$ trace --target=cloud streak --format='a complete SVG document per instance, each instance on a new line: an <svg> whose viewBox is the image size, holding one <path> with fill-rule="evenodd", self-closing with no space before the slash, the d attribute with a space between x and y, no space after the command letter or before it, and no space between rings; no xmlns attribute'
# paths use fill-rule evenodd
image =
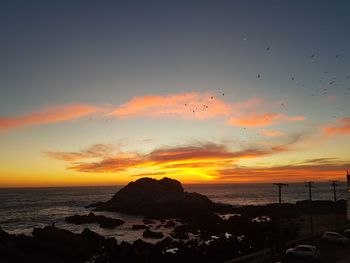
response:
<svg viewBox="0 0 350 263"><path fill-rule="evenodd" d="M34 125L38 125L56 123L72 120L80 118L99 112L103 111L103 108L85 104L71 104L65 105L44 108L36 112L31 113L21 116L16 117L12 117L0 118L0 130L10 129L13 128L17 128Z"/></svg>
<svg viewBox="0 0 350 263"><path fill-rule="evenodd" d="M221 99L214 97L212 93L207 93L189 92L191 93L186 93L171 95L167 95L163 96L157 95L140 96L132 98L131 100L117 108L110 114L116 117L121 118L149 117L153 118L168 117L174 117L204 119L229 115L232 110L232 106Z"/></svg>
<svg viewBox="0 0 350 263"><path fill-rule="evenodd" d="M205 120L214 118L223 120L227 125L250 127L258 127L274 125L281 123L306 120L304 116L294 116L290 117L280 113L273 113L265 112L261 109L264 105L263 99L253 98L244 101L228 102L224 100L224 96L215 96L214 93L187 92L178 94L138 96L131 99L125 103L119 106L115 106L109 105L105 107L101 107L85 104L73 104L47 107L32 113L25 114L17 117L6 117L0 118L0 130L36 125L48 124L62 122L77 119L98 113L104 118L113 116L117 119L144 118L179 118L191 120Z"/></svg>
<svg viewBox="0 0 350 263"><path fill-rule="evenodd" d="M77 152L46 152L47 156L58 160L65 161L70 163L68 169L80 172L101 173L113 173L126 172L135 176L139 174L144 175L148 173L151 175L160 174L181 175L185 174L193 176L206 176L214 178L218 170L222 169L222 167L230 167L239 160L246 159L257 158L282 152L289 150L288 146L282 147L276 147L250 148L233 151L227 148L224 144L207 143L198 143L194 145L189 145L174 147L165 147L156 149L147 154L118 152L118 153L107 157L103 155L99 149L97 152L90 149ZM87 159L96 157L100 157L99 160L91 162Z"/></svg>
<svg viewBox="0 0 350 263"><path fill-rule="evenodd" d="M330 125L327 126L323 128L323 132L328 135L335 135L339 134L342 135L346 135L350 134L350 118L343 118L337 120L336 124Z"/></svg>
<svg viewBox="0 0 350 263"><path fill-rule="evenodd" d="M111 156L115 149L114 147L108 144L96 144L86 149L79 152L68 152L52 151L48 151L44 152L44 154L51 158L64 161L71 162L79 161L88 159L97 158L106 158L110 156Z"/></svg>
<svg viewBox="0 0 350 263"><path fill-rule="evenodd" d="M229 181L236 180L248 182L270 182L276 179L289 182L293 181L318 180L329 180L330 178L344 180L344 172L350 167L350 161L343 161L332 158L320 158L318 159L308 160L298 163L288 165L264 167L236 167L229 169L221 169L218 173L217 179Z"/></svg>
<svg viewBox="0 0 350 263"><path fill-rule="evenodd" d="M254 127L269 126L274 125L285 122L290 122L301 121L305 120L305 116L295 116L289 117L283 114L265 113L247 113L249 114L244 114L233 117L228 120L228 123L235 126Z"/></svg>

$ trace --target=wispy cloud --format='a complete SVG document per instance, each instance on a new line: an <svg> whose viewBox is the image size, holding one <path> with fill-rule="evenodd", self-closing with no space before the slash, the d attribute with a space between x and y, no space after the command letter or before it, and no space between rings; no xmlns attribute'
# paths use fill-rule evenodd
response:
<svg viewBox="0 0 350 263"><path fill-rule="evenodd" d="M279 123L288 122L302 121L305 120L305 116L295 116L289 117L283 114L269 113L249 113L247 114L240 114L237 116L233 117L228 120L228 123L235 126L254 127L266 126L275 125Z"/></svg>
<svg viewBox="0 0 350 263"><path fill-rule="evenodd" d="M197 174L214 177L216 176L216 171L225 167L229 167L243 159L256 158L290 150L289 146L259 147L236 150L229 149L226 145L204 142L200 142L195 144L173 147L164 147L156 149L147 154L143 154L135 152L120 152L107 157L100 155L100 151L92 151L91 149L77 152L45 152L49 157L60 160L70 162L69 169L81 172L104 173L112 173L127 172L135 177L139 174L170 174L174 175L189 174L193 176ZM91 162L87 159L93 157L100 157L99 160Z"/></svg>
<svg viewBox="0 0 350 263"><path fill-rule="evenodd" d="M343 119L338 119L336 123L331 125L328 125L323 128L323 132L328 135L333 135L340 134L345 135L350 134L350 118L341 118Z"/></svg>
<svg viewBox="0 0 350 263"><path fill-rule="evenodd" d="M107 158L112 155L112 154L115 150L115 149L112 145L108 144L95 144L87 149L77 152L72 152L52 151L48 151L44 152L48 157L53 158L59 160L71 162L78 161L95 158Z"/></svg>
<svg viewBox="0 0 350 263"><path fill-rule="evenodd" d="M211 93L188 92L190 93L172 94L163 96L157 95L152 95L135 97L114 110L109 114L119 118L134 118L139 117L154 118L175 117L189 119L196 119L201 120L213 118L224 118L227 124L235 126L254 127L268 126L288 122L302 121L305 120L305 116L290 116L280 113L275 113L265 112L262 108L264 101L259 98L252 98L248 100L239 102L227 102L221 97L215 96Z"/></svg>
<svg viewBox="0 0 350 263"><path fill-rule="evenodd" d="M218 171L217 179L230 181L234 180L250 182L251 181L270 182L274 180L285 181L294 181L317 180L342 179L341 180L345 179L344 172L350 167L350 161L344 161L333 158L320 158L318 159L306 160L302 162L286 165L263 167L239 167L241 166L233 167L228 169L224 168Z"/></svg>
<svg viewBox="0 0 350 263"><path fill-rule="evenodd" d="M227 124L236 126L255 127L274 125L285 122L301 121L306 118L302 116L294 116L290 117L280 113L272 113L266 112L262 109L266 103L261 98L252 98L247 100L230 102L226 101L223 96L215 96L214 93L206 92L202 93L198 92L188 92L186 93L164 95L151 95L134 97L125 103L119 106L110 105L101 107L87 104L74 104L48 107L34 112L15 117L4 117L0 118L0 130L23 127L31 125L38 125L54 123L78 119L92 114L99 113L102 118L105 118L113 116L118 119L139 118L179 118L193 120L204 120L216 118Z"/></svg>
<svg viewBox="0 0 350 263"><path fill-rule="evenodd" d="M10 117L0 118L0 130L23 127L25 126L47 124L52 123L56 123L71 120L80 118L99 112L103 111L103 108L85 104L70 104L68 105L64 105L44 108L36 112L26 114L22 116L14 117Z"/></svg>
<svg viewBox="0 0 350 263"><path fill-rule="evenodd" d="M152 95L135 97L123 105L115 109L111 114L119 118L148 117L176 117L187 118L204 119L229 115L232 110L232 106L221 99L214 96L213 94L209 93L190 92L181 94L167 95L163 96L157 95Z"/></svg>

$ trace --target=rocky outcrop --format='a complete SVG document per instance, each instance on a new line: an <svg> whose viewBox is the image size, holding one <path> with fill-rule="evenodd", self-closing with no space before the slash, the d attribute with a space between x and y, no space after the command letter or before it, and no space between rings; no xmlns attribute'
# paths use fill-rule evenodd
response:
<svg viewBox="0 0 350 263"><path fill-rule="evenodd" d="M64 218L67 223L72 223L77 225L91 223L97 223L103 228L114 228L125 223L123 220L111 218L104 216L100 215L96 215L92 212L87 215L75 215Z"/></svg>
<svg viewBox="0 0 350 263"><path fill-rule="evenodd" d="M217 206L217 205L205 196L197 193L191 193L185 192L180 182L176 180L165 178L159 180L148 178L142 178L138 180L130 183L115 194L112 199L104 203L100 203L96 205L95 210L100 211L113 211L137 215L143 215L149 218L186 218L201 217L213 213Z"/></svg>

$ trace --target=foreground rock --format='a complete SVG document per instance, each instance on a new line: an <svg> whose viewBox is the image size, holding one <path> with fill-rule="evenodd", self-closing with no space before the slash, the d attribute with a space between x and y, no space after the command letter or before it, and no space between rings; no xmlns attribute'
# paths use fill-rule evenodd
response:
<svg viewBox="0 0 350 263"><path fill-rule="evenodd" d="M189 223L175 227L173 236L176 240L169 237L163 238L162 233L148 230L144 232L144 238L162 238L157 244L152 244L139 239L132 243L124 242L119 243L113 238L106 238L86 228L80 235L65 230L53 227L35 228L31 236L19 235L10 235L0 229L0 263L63 263L76 263L87 262L101 263L122 262L158 263L186 262L217 263L263 249L270 245L270 238L276 247L288 240L296 238L296 229L291 225L279 225L269 222L256 223L252 221L252 217L240 216L234 216L226 220L219 219L207 224L197 224ZM197 235L198 239L188 240L189 233Z"/></svg>
<svg viewBox="0 0 350 263"><path fill-rule="evenodd" d="M130 183L115 194L112 199L104 203L97 203L95 209L97 211L113 211L137 215L143 215L149 218L184 218L188 219L197 218L202 218L215 212L219 206L203 195L196 193L191 193L185 192L180 182L172 179L166 178L159 180L148 178L142 178L138 180Z"/></svg>
<svg viewBox="0 0 350 263"><path fill-rule="evenodd" d="M92 212L87 215L75 215L64 218L67 223L72 223L77 225L91 223L97 223L103 228L107 228L111 229L116 227L125 223L123 220L110 218L105 216L100 215L96 215Z"/></svg>

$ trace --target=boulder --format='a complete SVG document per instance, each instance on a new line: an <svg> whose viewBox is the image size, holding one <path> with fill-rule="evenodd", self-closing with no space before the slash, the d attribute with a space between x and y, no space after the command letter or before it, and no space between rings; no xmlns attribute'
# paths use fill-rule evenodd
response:
<svg viewBox="0 0 350 263"><path fill-rule="evenodd" d="M64 218L67 223L72 223L77 225L84 224L93 223L97 223L103 228L114 228L125 223L123 220L111 218L101 215L96 215L92 212L87 215L75 215Z"/></svg>
<svg viewBox="0 0 350 263"><path fill-rule="evenodd" d="M159 180L148 178L142 178L138 180L130 183L115 194L112 199L104 203L97 205L95 209L97 211L110 211L121 212L126 214L141 215L151 218L182 218L203 217L214 212L217 205L205 196L197 193L191 193L185 192L180 182L169 178L164 178Z"/></svg>

